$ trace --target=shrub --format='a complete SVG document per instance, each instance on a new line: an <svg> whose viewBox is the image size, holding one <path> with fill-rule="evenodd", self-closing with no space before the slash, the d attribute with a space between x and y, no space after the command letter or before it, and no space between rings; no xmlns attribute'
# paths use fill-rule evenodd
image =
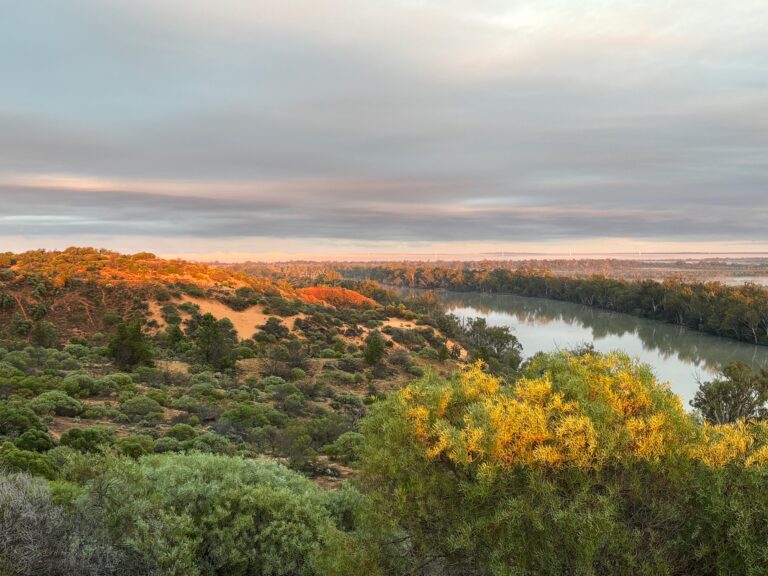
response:
<svg viewBox="0 0 768 576"><path fill-rule="evenodd" d="M184 449L182 443L178 440L172 437L164 437L157 439L154 443L154 449L156 453L176 452L180 452Z"/></svg>
<svg viewBox="0 0 768 576"><path fill-rule="evenodd" d="M361 428L366 438L363 483L373 487L376 503L414 537L417 563L432 563L434 573L448 572L449 566L458 573L559 575L564 574L759 574L763 568L759 558L768 553L768 496L768 427L760 422L718 426L701 425L684 412L680 399L656 381L650 369L620 354L605 355L539 354L530 361L522 378L507 386L476 364L448 381L432 374L375 404Z"/></svg>
<svg viewBox="0 0 768 576"><path fill-rule="evenodd" d="M270 425L275 426L284 426L287 421L286 416L268 404L256 403L249 404L241 404L223 413L220 418L219 423L225 430L232 430L239 434L242 434L251 429L258 428Z"/></svg>
<svg viewBox="0 0 768 576"><path fill-rule="evenodd" d="M97 394L101 391L100 384L90 376L85 374L73 374L66 377L61 384L61 388L70 396L75 398L92 396Z"/></svg>
<svg viewBox="0 0 768 576"><path fill-rule="evenodd" d="M197 433L193 427L187 424L179 423L174 425L166 431L165 436L182 442L194 439L197 435Z"/></svg>
<svg viewBox="0 0 768 576"><path fill-rule="evenodd" d="M41 394L29 402L29 407L39 415L52 415L73 417L83 413L83 405L77 400L60 390L51 390Z"/></svg>
<svg viewBox="0 0 768 576"><path fill-rule="evenodd" d="M358 432L347 432L339 436L332 444L324 446L323 452L334 460L345 465L355 464L359 459L365 444L365 436Z"/></svg>
<svg viewBox="0 0 768 576"><path fill-rule="evenodd" d="M117 548L104 538L105 528L91 513L88 522L83 522L81 517L67 515L63 509L53 503L50 490L45 481L24 474L0 472L0 533L2 537L0 548L0 569L3 574L18 576L56 575L103 576L126 576L147 573L149 568L133 553L127 551L128 547Z"/></svg>
<svg viewBox="0 0 768 576"><path fill-rule="evenodd" d="M376 365L383 359L386 353L385 350L385 340L379 331L371 331L365 341L364 358L369 365Z"/></svg>
<svg viewBox="0 0 768 576"><path fill-rule="evenodd" d="M36 429L29 429L19 436L15 441L16 447L22 450L37 452L44 452L49 450L55 446L55 443L49 434L44 431Z"/></svg>
<svg viewBox="0 0 768 576"><path fill-rule="evenodd" d="M133 421L162 419L163 413L163 408L157 401L145 396L137 396L127 400L121 404L120 411Z"/></svg>
<svg viewBox="0 0 768 576"><path fill-rule="evenodd" d="M305 379L307 375L306 373L303 369L299 368L292 368L290 372L291 380L295 380L293 381Z"/></svg>
<svg viewBox="0 0 768 576"><path fill-rule="evenodd" d="M116 333L111 339L108 347L109 353L118 368L123 369L130 369L138 365L151 363L153 355L153 351L151 345L142 330L142 321L138 319L120 323L117 327Z"/></svg>
<svg viewBox="0 0 768 576"><path fill-rule="evenodd" d="M118 452L123 455L133 458L138 458L141 456L153 453L155 449L154 441L152 437L147 435L131 435L124 438L119 439L116 444Z"/></svg>
<svg viewBox="0 0 768 576"><path fill-rule="evenodd" d="M196 437L191 443L191 448L197 451L210 454L233 454L235 451L233 444L225 437L213 432L207 432Z"/></svg>
<svg viewBox="0 0 768 576"><path fill-rule="evenodd" d="M53 468L48 460L44 455L37 452L20 449L10 442L6 442L0 446L0 469L3 468L13 471L22 472L28 472L32 474L49 478L53 478L55 474Z"/></svg>
<svg viewBox="0 0 768 576"><path fill-rule="evenodd" d="M19 402L9 401L11 402L0 402L0 435L12 437L19 436L30 429L45 430L35 413L29 408L20 404Z"/></svg>
<svg viewBox="0 0 768 576"><path fill-rule="evenodd" d="M330 496L301 476L273 463L200 454L184 455L163 454L143 457L139 462L124 461L109 471L103 483L104 490L92 492L83 504L86 509L102 509L117 536L125 543L129 542L156 565L159 572L168 576L184 576L202 574L233 574L319 576L350 576L364 574L376 575L375 564L360 553L361 549L353 534L340 530L341 520L332 516L330 510L347 511L339 496Z"/></svg>
<svg viewBox="0 0 768 576"><path fill-rule="evenodd" d="M111 446L115 443L116 437L115 431L111 428L98 426L87 428L73 428L64 432L61 436L60 443L63 446L68 446L81 452L90 453L98 453Z"/></svg>

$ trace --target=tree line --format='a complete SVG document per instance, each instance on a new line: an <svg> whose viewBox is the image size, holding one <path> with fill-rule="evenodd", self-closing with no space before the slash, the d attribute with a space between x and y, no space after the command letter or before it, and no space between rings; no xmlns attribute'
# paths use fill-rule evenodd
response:
<svg viewBox="0 0 768 576"><path fill-rule="evenodd" d="M367 278L395 286L493 293L504 293L565 301L665 322L710 334L755 344L768 345L768 291L760 285L749 283L737 286L730 286L715 282L684 282L678 279L630 281L619 280L596 275L585 278L559 277L544 269L478 269L435 266L411 266L399 264L370 267L348 267L343 272L348 275Z"/></svg>

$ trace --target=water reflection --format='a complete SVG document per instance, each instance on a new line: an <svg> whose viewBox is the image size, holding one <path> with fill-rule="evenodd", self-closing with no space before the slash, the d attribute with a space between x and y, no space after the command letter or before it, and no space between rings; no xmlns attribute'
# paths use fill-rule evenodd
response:
<svg viewBox="0 0 768 576"><path fill-rule="evenodd" d="M543 299L475 293L444 292L438 292L447 309L461 318L483 316L491 324L511 327L522 344L526 355L531 355L536 352L567 348L586 342L592 342L599 351L622 350L652 365L660 379L670 382L672 389L682 396L686 405L697 389L697 379L709 379L725 364L736 361L746 362L755 368L768 367L768 347L756 346L703 334L668 324L600 310L580 305Z"/></svg>

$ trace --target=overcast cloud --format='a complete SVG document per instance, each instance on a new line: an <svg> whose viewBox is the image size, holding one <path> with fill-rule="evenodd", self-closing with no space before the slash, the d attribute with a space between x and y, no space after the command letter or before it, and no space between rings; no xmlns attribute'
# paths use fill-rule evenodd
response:
<svg viewBox="0 0 768 576"><path fill-rule="evenodd" d="M493 246L517 248L549 244L605 246L605 240L649 246L768 246L768 2L665 1L301 0L0 0L0 249L77 244L92 237L115 249L155 248L180 253L194 240L198 252L261 252L283 245L295 251L370 249Z"/></svg>

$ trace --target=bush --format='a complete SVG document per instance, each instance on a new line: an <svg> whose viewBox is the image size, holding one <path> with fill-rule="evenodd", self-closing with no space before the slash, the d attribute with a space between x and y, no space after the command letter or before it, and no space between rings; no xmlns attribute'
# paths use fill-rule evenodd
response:
<svg viewBox="0 0 768 576"><path fill-rule="evenodd" d="M197 433L193 427L187 424L180 423L178 424L174 424L165 434L165 436L176 440L180 442L183 442L194 439L197 435Z"/></svg>
<svg viewBox="0 0 768 576"><path fill-rule="evenodd" d="M4 468L11 471L24 472L28 472L35 475L53 479L55 473L53 468L48 460L44 455L37 452L20 449L10 442L6 442L0 446L0 469Z"/></svg>
<svg viewBox="0 0 768 576"><path fill-rule="evenodd" d="M374 405L360 428L366 437L363 482L372 487L377 505L415 539L416 564L432 563L434 573L455 573L560 575L565 574L740 574L756 576L764 571L761 559L768 550L768 427L761 421L720 426L702 425L685 413L679 398L657 383L650 369L620 354L539 354L529 362L523 378L508 386L485 372L479 363L447 381L433 374Z"/></svg>
<svg viewBox="0 0 768 576"><path fill-rule="evenodd" d="M52 502L51 493L45 481L23 474L0 472L0 573L16 576L68 575L89 576L125 576L148 573L148 567L134 554L127 551L129 547L117 548L104 538L105 528L90 515L87 524L80 517L67 515L63 509Z"/></svg>
<svg viewBox="0 0 768 576"><path fill-rule="evenodd" d="M220 418L218 425L225 431L231 430L241 435L254 428L260 428L266 426L284 426L287 421L287 417L269 404L257 403L250 404L241 404L223 413Z"/></svg>
<svg viewBox="0 0 768 576"><path fill-rule="evenodd" d="M156 453L176 452L180 452L184 449L182 443L178 440L172 437L164 437L157 439L154 443L154 449Z"/></svg>
<svg viewBox="0 0 768 576"><path fill-rule="evenodd" d="M118 368L123 369L130 369L139 365L152 363L153 351L151 345L142 330L142 321L138 319L120 323L117 327L116 333L111 339L108 346L109 353Z"/></svg>
<svg viewBox="0 0 768 576"><path fill-rule="evenodd" d="M438 351L430 347L426 347L416 353L420 358L430 360L438 360L440 356L439 355Z"/></svg>
<svg viewBox="0 0 768 576"><path fill-rule="evenodd" d="M31 409L16 402L0 402L0 435L4 436L13 437L19 436L28 430L34 429L41 430L45 430L36 415Z"/></svg>
<svg viewBox="0 0 768 576"><path fill-rule="evenodd" d="M155 449L154 441L152 437L147 435L131 435L124 438L119 439L116 444L118 452L123 455L133 458L138 458L141 456L153 453Z"/></svg>
<svg viewBox="0 0 768 576"><path fill-rule="evenodd" d="M364 356L367 363L372 366L378 364L386 356L385 345L385 340L379 331L373 331L368 334L365 341Z"/></svg>
<svg viewBox="0 0 768 576"><path fill-rule="evenodd" d="M365 444L365 439L364 435L358 432L346 432L337 438L333 444L327 445L323 448L323 452L334 460L345 465L349 465L357 463L362 453L363 448Z"/></svg>
<svg viewBox="0 0 768 576"><path fill-rule="evenodd" d="M83 413L83 405L77 400L71 397L62 391L58 390L52 390L41 394L29 402L29 406L33 411L39 415L52 415L73 417Z"/></svg>
<svg viewBox="0 0 768 576"><path fill-rule="evenodd" d="M63 446L68 446L81 452L90 453L96 453L101 452L115 443L116 437L115 431L111 428L98 426L87 428L73 428L64 432L61 436L60 443Z"/></svg>
<svg viewBox="0 0 768 576"><path fill-rule="evenodd" d="M299 368L292 368L290 372L291 380L295 381L298 380L303 380L307 375L305 371L303 369Z"/></svg>
<svg viewBox="0 0 768 576"><path fill-rule="evenodd" d="M207 432L196 437L191 443L191 448L197 451L210 454L225 454L230 455L235 452L234 445L225 437L213 432Z"/></svg>
<svg viewBox="0 0 768 576"><path fill-rule="evenodd" d="M73 374L65 377L61 384L61 388L70 396L74 398L87 397L96 395L101 392L100 384L90 376L85 374Z"/></svg>
<svg viewBox="0 0 768 576"><path fill-rule="evenodd" d="M103 482L104 490L91 493L83 506L87 509L103 510L118 537L134 546L158 568L158 572L168 576L183 576L199 574L233 574L319 576L351 576L365 573L376 576L375 565L361 553L353 534L346 533L337 527L342 521L331 515L331 509L350 513L338 496L330 496L301 476L273 463L199 454L187 455L164 454L144 457L137 462L124 461L109 471Z"/></svg>
<svg viewBox="0 0 768 576"><path fill-rule="evenodd" d="M163 413L163 408L157 401L145 396L137 396L127 400L121 404L120 411L127 416L130 420L135 422L143 420L157 420L162 419Z"/></svg>
<svg viewBox="0 0 768 576"><path fill-rule="evenodd" d="M40 321L34 324L30 331L30 341L36 346L47 348L53 348L58 345L59 337L59 332L55 325L49 322Z"/></svg>
<svg viewBox="0 0 768 576"><path fill-rule="evenodd" d="M15 441L15 446L21 450L36 452L44 452L49 450L55 446L55 443L49 434L44 431L36 429L30 429L21 434Z"/></svg>
<svg viewBox="0 0 768 576"><path fill-rule="evenodd" d="M259 388L266 390L278 386L285 384L286 381L282 378L278 376L273 375L261 379L259 383Z"/></svg>

